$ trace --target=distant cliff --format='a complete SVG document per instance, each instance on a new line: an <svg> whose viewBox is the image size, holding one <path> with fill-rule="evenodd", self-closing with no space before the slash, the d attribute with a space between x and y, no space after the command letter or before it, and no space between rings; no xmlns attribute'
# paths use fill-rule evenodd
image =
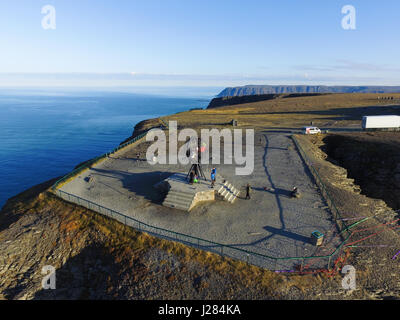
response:
<svg viewBox="0 0 400 320"><path fill-rule="evenodd" d="M240 87L228 87L221 91L217 96L217 98L224 97L230 97L250 95L280 94L297 93L391 93L400 92L400 86L325 86L319 85L315 86L299 85L247 85Z"/></svg>
<svg viewBox="0 0 400 320"><path fill-rule="evenodd" d="M303 96L311 96L322 95L326 93L294 93L292 94L261 94L249 95L218 97L211 100L207 108L208 109L220 107L224 106L228 106L240 104L256 102L261 101L270 100L278 98L287 98Z"/></svg>

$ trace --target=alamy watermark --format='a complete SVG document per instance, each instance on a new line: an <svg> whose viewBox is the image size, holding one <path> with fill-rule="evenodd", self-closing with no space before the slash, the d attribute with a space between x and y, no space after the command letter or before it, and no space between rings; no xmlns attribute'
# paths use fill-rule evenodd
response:
<svg viewBox="0 0 400 320"><path fill-rule="evenodd" d="M43 266L41 271L42 275L45 275L42 280L41 285L42 283L42 288L46 290L49 289L56 289L56 268L50 265L45 265L47 266Z"/></svg>
<svg viewBox="0 0 400 320"><path fill-rule="evenodd" d="M41 12L44 16L41 21L42 28L45 30L55 30L56 28L56 10L54 6L50 5L46 5L42 7Z"/></svg>
<svg viewBox="0 0 400 320"><path fill-rule="evenodd" d="M356 10L354 6L352 5L345 5L344 7L343 5L341 12L345 15L342 19L341 21L341 25L344 30L355 30L356 28Z"/></svg>
<svg viewBox="0 0 400 320"><path fill-rule="evenodd" d="M353 5L347 4L342 7L341 12L344 16L343 16L341 21L341 25L344 30L356 30L356 9ZM56 30L56 8L52 5L46 5L41 8L41 12L44 16L41 21L42 28L45 30Z"/></svg>
<svg viewBox="0 0 400 320"><path fill-rule="evenodd" d="M349 265L345 265L342 269L342 274L346 274L345 275L342 280L342 288L346 290L355 290L356 288L356 270L353 266Z"/></svg>
<svg viewBox="0 0 400 320"><path fill-rule="evenodd" d="M197 162L203 164L221 164L221 137L224 141L223 160L223 164L233 164L233 159L235 164L239 166L235 168L236 175L250 175L254 169L254 129L245 129L245 142L243 145L243 129L237 129L232 130L226 129L201 129L200 139L195 130L190 128L181 129L178 134L177 121L169 121L168 144L168 155L167 152L167 140L165 132L160 129L153 129L148 132L146 136L146 141L153 141L146 153L146 158L149 164L175 164L179 163L184 165ZM212 151L211 158L209 152L210 138L211 140ZM178 141L185 142L178 150Z"/></svg>

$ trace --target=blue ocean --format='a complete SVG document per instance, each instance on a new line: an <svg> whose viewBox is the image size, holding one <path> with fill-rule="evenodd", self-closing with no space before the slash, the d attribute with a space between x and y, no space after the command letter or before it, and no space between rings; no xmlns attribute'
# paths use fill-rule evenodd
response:
<svg viewBox="0 0 400 320"><path fill-rule="evenodd" d="M43 90L0 89L0 207L4 205L7 199L35 185L45 181L65 174L70 171L78 164L99 155L112 149L132 134L135 124L142 120L196 108L205 108L212 96L202 91L194 92L192 97L187 93L177 92L176 96L161 94L118 92L107 92L100 90L65 90L59 89Z"/></svg>

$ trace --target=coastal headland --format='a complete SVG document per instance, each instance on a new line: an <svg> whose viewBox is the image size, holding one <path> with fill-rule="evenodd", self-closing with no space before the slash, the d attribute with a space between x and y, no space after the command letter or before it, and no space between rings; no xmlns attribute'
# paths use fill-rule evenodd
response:
<svg viewBox="0 0 400 320"><path fill-rule="evenodd" d="M136 143L75 177L60 189L133 217L147 224L225 244L283 256L324 256L343 243L329 265L319 265L318 259L281 265L281 269L249 262L244 258L221 253L218 248L205 248L150 232L142 232L103 214L95 206L89 208L58 197L52 190L55 179L34 187L8 200L0 213L0 297L6 299L102 299L379 299L400 298L399 271L396 254L400 248L398 213L399 174L400 138L397 132L361 132L361 116L379 114L400 114L400 93L339 93L334 94L261 97L229 103L229 99L225 99L224 105L183 112L140 122L125 143L152 128L162 126L169 121L177 121L179 129L232 128L232 120L237 120L237 128L252 128L256 131L255 172L248 179L255 188L251 201L240 199L231 205L222 201L198 206L189 214L161 206L162 198L151 186L175 172L186 171L186 167L161 166L155 169L143 161L149 142ZM357 271L357 290L343 290L341 268L346 264L352 264ZM41 288L42 268L46 265L54 265L57 275L57 290L45 290ZM331 238L325 247L313 248L303 239L316 227ZM311 123L323 129L323 134L315 136L300 135L300 128ZM219 172L240 187L248 183L233 175L229 166L220 166ZM303 196L297 200L289 199L285 193L295 182L300 188ZM332 209L333 202L340 215Z"/></svg>

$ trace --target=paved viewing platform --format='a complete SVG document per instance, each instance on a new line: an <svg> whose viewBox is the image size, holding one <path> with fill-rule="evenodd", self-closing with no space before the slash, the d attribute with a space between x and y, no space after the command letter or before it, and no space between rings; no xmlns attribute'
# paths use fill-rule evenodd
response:
<svg viewBox="0 0 400 320"><path fill-rule="evenodd" d="M255 137L254 156L254 170L250 175L240 176L235 173L236 164L223 164L215 165L218 177L214 189L210 188L211 165L202 165L207 181L200 180L197 184L190 185L185 180L190 165L172 164L149 164L145 159L146 145L129 147L86 170L60 188L61 190L88 200L154 227L202 239L234 248L242 249L273 257L299 257L330 254L336 246L331 240L337 229L331 214L312 177L288 134L264 132L257 132ZM262 258L255 260L250 258L250 262L263 267L284 269L291 268L300 261L294 260L281 260L277 262ZM324 245L318 248L310 243L310 235L316 229L325 235ZM224 247L222 254L247 261L248 257L244 254ZM193 243L182 241L187 244L199 246L203 249L220 253L222 249L216 245ZM294 199L290 195L293 186L297 186L302 196ZM252 189L250 201L245 199L245 188L248 183ZM167 186L163 191L154 187L163 183Z"/></svg>

